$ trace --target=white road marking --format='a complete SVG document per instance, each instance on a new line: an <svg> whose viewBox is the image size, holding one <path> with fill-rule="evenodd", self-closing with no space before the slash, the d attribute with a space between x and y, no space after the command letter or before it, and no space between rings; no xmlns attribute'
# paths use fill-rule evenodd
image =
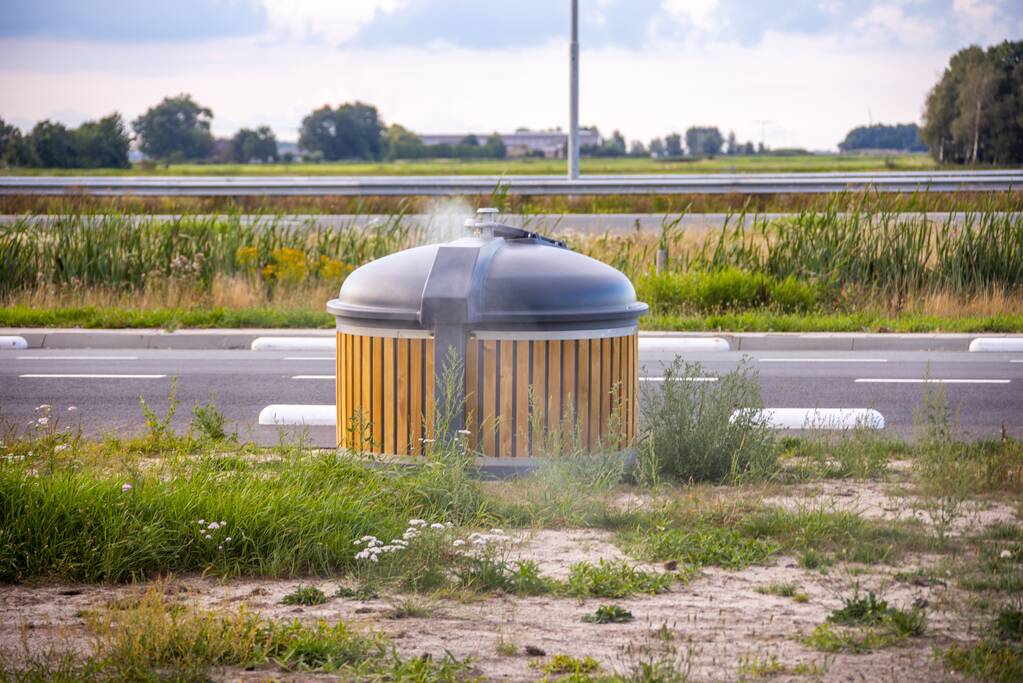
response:
<svg viewBox="0 0 1023 683"><path fill-rule="evenodd" d="M290 378L296 380L335 380L336 376L332 374L330 375L295 375Z"/></svg>
<svg viewBox="0 0 1023 683"><path fill-rule="evenodd" d="M730 351L730 344L726 339L718 337L640 337L638 341L638 347L640 351L704 351L721 352Z"/></svg>
<svg viewBox="0 0 1023 683"><path fill-rule="evenodd" d="M138 356L18 356L17 360L94 360L137 360Z"/></svg>
<svg viewBox="0 0 1023 683"><path fill-rule="evenodd" d="M156 379L168 377L166 374L104 374L66 373L54 374L35 373L33 374L20 374L18 378L39 378L68 379Z"/></svg>
<svg viewBox="0 0 1023 683"><path fill-rule="evenodd" d="M1011 379L935 379L931 378L925 379L895 378L859 378L854 380L857 383L887 383L906 384L927 383L950 384L1009 384Z"/></svg>
<svg viewBox="0 0 1023 683"><path fill-rule="evenodd" d="M676 378L684 381L699 382L714 382L718 381L719 377L683 377L681 378ZM666 381L666 377L640 377L639 382L661 382Z"/></svg>
<svg viewBox="0 0 1023 683"><path fill-rule="evenodd" d="M251 343L251 351L334 351L336 347L336 340L334 336L297 337L258 337Z"/></svg>
<svg viewBox="0 0 1023 683"><path fill-rule="evenodd" d="M336 405L273 404L266 407L259 413L258 425L281 426L334 426L336 422Z"/></svg>
<svg viewBox="0 0 1023 683"><path fill-rule="evenodd" d="M1023 359L1013 359L1008 362L1012 363L1023 363Z"/></svg>
<svg viewBox="0 0 1023 683"><path fill-rule="evenodd" d="M970 352L1023 352L1023 336L1015 336L1013 337L979 337L970 342L969 349Z"/></svg>
<svg viewBox="0 0 1023 683"><path fill-rule="evenodd" d="M887 363L889 359L877 358L761 358L757 361L767 363Z"/></svg>
<svg viewBox="0 0 1023 683"><path fill-rule="evenodd" d="M0 335L0 349L24 349L28 348L27 342L25 338L21 336L11 335Z"/></svg>
<svg viewBox="0 0 1023 683"><path fill-rule="evenodd" d="M776 408L754 411L755 418L766 422L768 426L774 429L811 429L844 430L860 428L867 429L885 429L885 419L881 413L873 409L821 409ZM740 410L733 413L731 417L732 422L745 413Z"/></svg>

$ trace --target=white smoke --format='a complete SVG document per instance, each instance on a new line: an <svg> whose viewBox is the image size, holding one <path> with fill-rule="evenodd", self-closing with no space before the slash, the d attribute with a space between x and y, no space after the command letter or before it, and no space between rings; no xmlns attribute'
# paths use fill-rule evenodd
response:
<svg viewBox="0 0 1023 683"><path fill-rule="evenodd" d="M427 243L445 242L468 236L471 232L464 226L467 220L475 218L475 209L469 202L461 198L431 199L426 208L422 228Z"/></svg>

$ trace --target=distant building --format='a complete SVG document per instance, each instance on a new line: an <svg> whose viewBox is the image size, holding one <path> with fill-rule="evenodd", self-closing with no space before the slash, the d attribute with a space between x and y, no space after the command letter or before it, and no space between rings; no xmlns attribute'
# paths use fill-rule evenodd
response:
<svg viewBox="0 0 1023 683"><path fill-rule="evenodd" d="M546 158L565 158L568 139L567 133L559 131L519 131L512 133L504 133L500 134L509 158L519 158L540 153ZM470 135L474 135L482 145L492 133L466 133L456 134L418 134L424 145L430 146L444 144L457 145ZM600 133L594 129L580 129L580 146L601 145Z"/></svg>

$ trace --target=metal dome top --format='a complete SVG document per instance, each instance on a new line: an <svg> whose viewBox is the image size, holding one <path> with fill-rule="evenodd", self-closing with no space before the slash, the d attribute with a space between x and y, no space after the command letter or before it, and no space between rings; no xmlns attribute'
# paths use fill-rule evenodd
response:
<svg viewBox="0 0 1023 683"><path fill-rule="evenodd" d="M625 275L606 264L568 249L563 242L495 222L491 211L481 210L482 220L466 222L476 235L441 244L428 245L398 252L361 266L344 280L338 298L329 301L326 309L339 320L357 324L395 324L429 329L441 324L458 324L482 329L591 327L605 323L616 326L631 324L648 310L647 304L637 302L634 287Z"/></svg>

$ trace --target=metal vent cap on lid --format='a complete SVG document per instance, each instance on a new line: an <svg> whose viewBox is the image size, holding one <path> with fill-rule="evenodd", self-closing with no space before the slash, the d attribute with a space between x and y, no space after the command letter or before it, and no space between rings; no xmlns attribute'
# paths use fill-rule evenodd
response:
<svg viewBox="0 0 1023 683"><path fill-rule="evenodd" d="M601 262L568 249L564 242L496 222L495 210L480 209L478 219L465 222L471 236L449 242L407 249L365 264L347 277L337 298L328 302L327 309L341 321L432 328L438 324L460 324L480 328L554 328L633 323L649 309L646 304L637 301L634 287L623 273Z"/></svg>

